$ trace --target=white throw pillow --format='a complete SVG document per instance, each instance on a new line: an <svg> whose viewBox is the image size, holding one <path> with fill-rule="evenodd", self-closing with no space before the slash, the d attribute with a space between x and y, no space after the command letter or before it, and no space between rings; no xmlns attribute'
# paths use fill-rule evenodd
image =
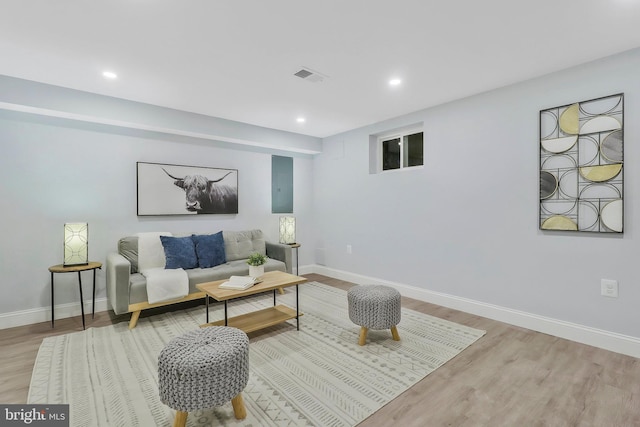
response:
<svg viewBox="0 0 640 427"><path fill-rule="evenodd" d="M166 262L164 248L160 239L160 235L169 236L173 235L169 232L144 232L135 234L138 236L138 271L143 273L147 270L157 268L164 268Z"/></svg>

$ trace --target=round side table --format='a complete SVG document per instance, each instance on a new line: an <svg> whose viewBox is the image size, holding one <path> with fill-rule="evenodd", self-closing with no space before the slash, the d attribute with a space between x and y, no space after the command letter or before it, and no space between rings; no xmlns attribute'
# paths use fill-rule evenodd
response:
<svg viewBox="0 0 640 427"><path fill-rule="evenodd" d="M292 243L288 245L293 249L296 249L296 275L300 276L299 269L298 259L299 253L299 249L301 246L301 244L297 243Z"/></svg>
<svg viewBox="0 0 640 427"><path fill-rule="evenodd" d="M93 270L93 288L92 311L92 318L94 318L95 312L95 293L96 269L101 269L103 263L97 262L89 262L88 264L69 266L65 266L61 264L49 267L49 271L51 272L51 311L52 321L51 319L52 329L54 326L54 273L69 273L78 272L78 277L79 287L83 329L85 329L84 302L83 297L81 276L81 272Z"/></svg>

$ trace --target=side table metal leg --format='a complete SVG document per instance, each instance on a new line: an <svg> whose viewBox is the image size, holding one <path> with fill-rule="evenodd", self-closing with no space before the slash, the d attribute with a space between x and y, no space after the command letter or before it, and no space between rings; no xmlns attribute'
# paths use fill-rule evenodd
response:
<svg viewBox="0 0 640 427"><path fill-rule="evenodd" d="M78 274L79 280L80 300L81 306L82 322L83 326L83 331L85 328L84 307L83 293L82 290L81 273L79 270Z"/></svg>
<svg viewBox="0 0 640 427"><path fill-rule="evenodd" d="M51 326L53 329L54 325L54 274L55 273L51 272Z"/></svg>
<svg viewBox="0 0 640 427"><path fill-rule="evenodd" d="M96 279L96 269L93 269L93 288L92 307L92 319L96 318L95 317L95 299Z"/></svg>
<svg viewBox="0 0 640 427"><path fill-rule="evenodd" d="M206 323L209 323L209 295L205 295L206 313Z"/></svg>
<svg viewBox="0 0 640 427"><path fill-rule="evenodd" d="M298 293L299 287L297 283L296 285L296 317L297 329L299 332L299 297Z"/></svg>

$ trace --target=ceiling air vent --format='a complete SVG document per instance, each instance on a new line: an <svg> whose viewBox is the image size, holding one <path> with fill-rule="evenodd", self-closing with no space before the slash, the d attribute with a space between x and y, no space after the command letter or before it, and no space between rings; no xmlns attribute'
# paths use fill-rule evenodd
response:
<svg viewBox="0 0 640 427"><path fill-rule="evenodd" d="M320 73L305 67L296 72L294 75L312 83L322 82L326 77Z"/></svg>

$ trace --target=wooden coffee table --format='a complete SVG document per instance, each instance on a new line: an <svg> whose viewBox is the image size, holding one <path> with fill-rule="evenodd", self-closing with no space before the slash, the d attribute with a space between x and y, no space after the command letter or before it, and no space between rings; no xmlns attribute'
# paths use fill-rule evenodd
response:
<svg viewBox="0 0 640 427"><path fill-rule="evenodd" d="M222 280L197 284L196 288L205 293L206 309L206 324L201 326L229 326L238 328L247 333L269 327L295 318L297 330L299 330L299 317L303 315L299 312L298 285L307 281L306 278L279 271L266 272L261 278L262 282L244 290L219 289L219 286L227 280ZM274 306L268 308L234 317L228 319L228 301L272 290ZM296 305L295 310L285 305L276 305L276 290L296 285ZM224 302L224 320L209 322L209 297L219 302Z"/></svg>

